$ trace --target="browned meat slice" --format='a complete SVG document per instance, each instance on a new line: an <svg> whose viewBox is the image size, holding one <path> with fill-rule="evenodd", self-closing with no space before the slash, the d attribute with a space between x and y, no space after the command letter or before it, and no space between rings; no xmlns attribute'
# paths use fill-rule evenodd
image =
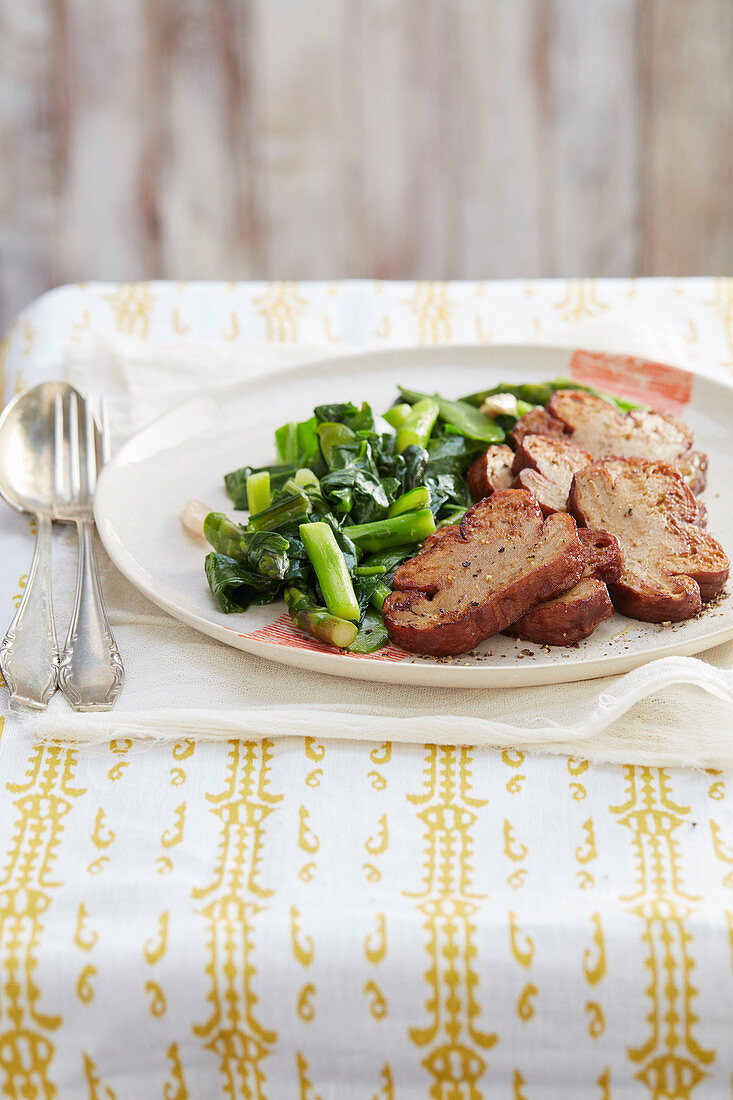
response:
<svg viewBox="0 0 733 1100"><path fill-rule="evenodd" d="M532 609L508 628L505 633L541 645L563 646L572 645L590 636L599 623L611 617L614 611L607 587L602 581L585 577L568 592L550 601L545 602Z"/></svg>
<svg viewBox="0 0 733 1100"><path fill-rule="evenodd" d="M526 436L535 434L558 439L567 438L569 434L568 430L562 422L556 419L542 408L533 409L518 420L509 434L516 448L520 446Z"/></svg>
<svg viewBox="0 0 733 1100"><path fill-rule="evenodd" d="M705 489L708 460L704 453L692 451L693 434L686 424L670 414L641 409L622 414L603 399L581 391L560 390L550 399L545 410L533 410L518 421L510 436L519 447L527 435L536 434L555 439L566 439L588 451L595 460L609 456L640 457L649 460L664 460L677 466L695 494Z"/></svg>
<svg viewBox="0 0 733 1100"><path fill-rule="evenodd" d="M668 463L611 457L576 473L569 498L569 510L586 526L611 530L620 542L624 558L624 568L619 580L610 586L611 599L618 610L635 618L653 622L680 621L697 615L703 603L721 592L728 578L729 562L721 546L695 523L699 515L697 502L679 472Z"/></svg>
<svg viewBox="0 0 733 1100"><path fill-rule="evenodd" d="M491 445L485 454L476 459L469 468L467 476L469 487L474 500L478 501L495 492L512 487L513 482L512 465L514 458L514 454L510 447L503 445Z"/></svg>
<svg viewBox="0 0 733 1100"><path fill-rule="evenodd" d="M548 645L568 645L576 643L591 635L598 624L613 615L613 606L606 586L620 577L623 565L623 558L618 540L608 532L580 528L578 532L585 554L584 577L568 592L536 606L509 627L505 633L539 644Z"/></svg>
<svg viewBox="0 0 733 1100"><path fill-rule="evenodd" d="M538 501L544 514L567 510L567 499L574 473L593 462L591 455L585 450L568 441L548 438L541 435L526 435L515 455L512 469L516 477L515 485L531 492Z"/></svg>
<svg viewBox="0 0 733 1100"><path fill-rule="evenodd" d="M395 590L384 603L383 615L391 640L409 651L440 656L458 654L472 649L479 641L499 632L539 602L549 599L575 585L583 573L585 557L573 518L560 512L543 519L540 507L527 491L516 489L502 490L474 505L461 520L460 529L451 529L396 570L394 577Z"/></svg>
<svg viewBox="0 0 733 1100"><path fill-rule="evenodd" d="M555 393L548 403L547 412L562 424L573 442L589 451L594 458L598 459L611 455L622 457L641 457L646 459L673 462L691 449L694 435L685 424L670 414L638 409L622 414L605 401L591 394L572 390L560 390Z"/></svg>
<svg viewBox="0 0 733 1100"><path fill-rule="evenodd" d="M707 480L708 456L700 451L691 450L674 460L673 464L680 472L694 494L702 493L706 486Z"/></svg>

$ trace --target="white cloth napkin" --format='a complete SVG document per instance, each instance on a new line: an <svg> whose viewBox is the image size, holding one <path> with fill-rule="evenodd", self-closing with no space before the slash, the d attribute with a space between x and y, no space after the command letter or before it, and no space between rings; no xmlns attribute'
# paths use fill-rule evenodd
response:
<svg viewBox="0 0 733 1100"><path fill-rule="evenodd" d="M127 737L146 739L208 739L292 735L457 744L479 744L576 755L597 761L722 768L733 763L733 645L721 646L701 659L674 657L652 662L624 676L535 688L464 691L375 684L306 672L237 652L175 621L140 595L100 553L104 589L112 625L126 665L127 683L114 709L107 714L77 715L58 697L44 716L29 719L40 737L84 743ZM326 354L323 349L238 344L236 350L200 343L153 344L130 339L91 336L87 343L68 352L67 375L83 391L104 390L109 399L116 443L156 415L215 382L219 386ZM570 339L561 331L555 341L683 361L683 354L665 334L651 333L634 318L604 316L602 326L576 326ZM71 599L71 544L61 548L57 605L62 614ZM309 407L304 386L303 407Z"/></svg>

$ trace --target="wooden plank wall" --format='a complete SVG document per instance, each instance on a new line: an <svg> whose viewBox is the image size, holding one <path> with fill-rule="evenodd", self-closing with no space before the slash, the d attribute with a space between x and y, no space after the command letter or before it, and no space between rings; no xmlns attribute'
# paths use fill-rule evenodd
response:
<svg viewBox="0 0 733 1100"><path fill-rule="evenodd" d="M48 286L81 279L195 278L467 277L733 273L733 0L0 0L0 324Z"/></svg>

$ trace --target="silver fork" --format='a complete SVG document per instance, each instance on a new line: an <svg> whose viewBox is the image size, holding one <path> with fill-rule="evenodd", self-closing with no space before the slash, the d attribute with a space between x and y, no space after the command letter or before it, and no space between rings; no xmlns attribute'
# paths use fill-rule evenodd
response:
<svg viewBox="0 0 733 1100"><path fill-rule="evenodd" d="M56 494L58 519L76 523L78 537L78 558L75 597L65 645L60 657L58 683L73 708L78 711L105 711L111 708L119 695L124 679L124 669L107 617L100 585L93 538L93 500L98 471L109 456L109 433L105 403L100 404L99 425L89 402L72 391L67 405L58 398L56 405Z"/></svg>

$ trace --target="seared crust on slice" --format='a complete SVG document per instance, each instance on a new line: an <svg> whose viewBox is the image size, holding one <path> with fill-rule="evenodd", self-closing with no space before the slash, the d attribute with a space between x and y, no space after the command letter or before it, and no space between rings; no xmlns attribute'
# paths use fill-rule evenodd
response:
<svg viewBox="0 0 733 1100"><path fill-rule="evenodd" d="M702 452L691 450L674 460L674 465L679 471L694 494L699 494L703 492L707 484L708 456Z"/></svg>
<svg viewBox="0 0 733 1100"><path fill-rule="evenodd" d="M721 546L695 523L699 515L697 502L677 469L665 462L649 462L637 459L610 458L586 468L575 475L569 499L569 509L587 527L610 529L618 537L624 556L624 568L619 580L610 586L610 595L615 607L628 616L651 622L682 621L698 613L703 603L721 592L728 578L729 562Z"/></svg>
<svg viewBox="0 0 733 1100"><path fill-rule="evenodd" d="M450 529L397 569L394 576L395 591L384 602L383 615L391 640L407 650L438 656L453 655L468 651L485 638L499 632L539 602L550 599L578 583L586 561L574 520L567 514L555 513L544 520L538 502L525 490L511 489L500 491L474 505L461 520L460 529Z"/></svg>
<svg viewBox="0 0 733 1100"><path fill-rule="evenodd" d="M606 584L618 580L623 569L623 558L618 540L608 532L580 528L578 532L585 554L584 576L570 591L533 608L508 628L506 633L538 644L549 645L573 645L591 635L598 624L613 615L613 607Z"/></svg>
<svg viewBox="0 0 733 1100"><path fill-rule="evenodd" d="M512 468L516 478L515 485L531 492L538 501L544 514L567 510L567 499L574 474L594 461L588 451L565 440L553 439L538 435L526 435L516 453Z"/></svg>
<svg viewBox="0 0 733 1100"><path fill-rule="evenodd" d="M487 451L473 462L468 471L467 478L473 500L478 501L495 492L512 487L514 479L512 469L514 453L509 446L503 445L491 445Z"/></svg>
<svg viewBox="0 0 733 1100"><path fill-rule="evenodd" d="M600 622L612 617L614 610L607 587L602 581L585 577L568 592L552 600L539 604L507 629L505 633L537 644L559 646L574 644L590 636Z"/></svg>
<svg viewBox="0 0 733 1100"><path fill-rule="evenodd" d="M526 436L535 434L557 439L568 438L570 432L561 421L557 420L544 409L538 408L532 410L517 420L509 436L517 449L520 446Z"/></svg>

